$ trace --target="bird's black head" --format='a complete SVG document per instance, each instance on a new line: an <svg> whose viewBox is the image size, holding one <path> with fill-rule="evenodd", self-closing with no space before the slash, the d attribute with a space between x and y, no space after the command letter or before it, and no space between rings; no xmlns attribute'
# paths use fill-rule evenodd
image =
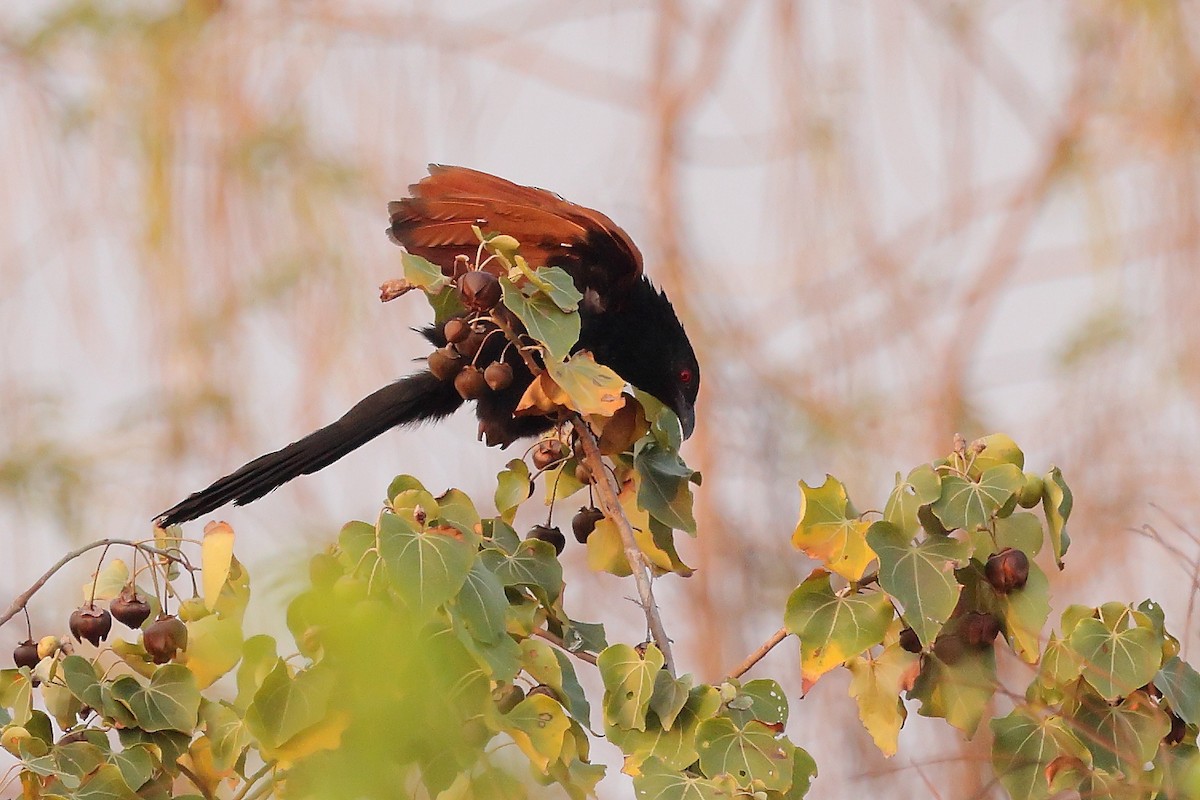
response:
<svg viewBox="0 0 1200 800"><path fill-rule="evenodd" d="M671 303L664 293L642 277L621 309L584 317L579 346L592 351L598 361L610 367L632 385L652 395L673 410L679 418L685 439L691 435L695 422L695 405L700 383L700 368L688 337Z"/></svg>

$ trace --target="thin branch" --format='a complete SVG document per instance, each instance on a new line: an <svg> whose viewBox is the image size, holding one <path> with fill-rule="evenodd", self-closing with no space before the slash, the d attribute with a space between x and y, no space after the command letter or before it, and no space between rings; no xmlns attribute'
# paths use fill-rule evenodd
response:
<svg viewBox="0 0 1200 800"><path fill-rule="evenodd" d="M651 635L664 657L666 666L672 676L676 674L669 638L664 629L642 553L636 542L633 529L619 502L619 488L613 475L605 468L598 443L593 432L579 414L572 412L569 417L581 441L584 451L584 459L590 468L600 506L606 517L613 521L620 534L625 554L634 577L641 605L645 614Z"/></svg>
<svg viewBox="0 0 1200 800"><path fill-rule="evenodd" d="M786 627L781 627L767 640L740 664L728 673L727 679L737 679L748 671L790 634Z"/></svg>
<svg viewBox="0 0 1200 800"><path fill-rule="evenodd" d="M540 628L533 631L533 635L537 636L546 640L571 655L594 666L597 664L597 657L591 653L584 651L573 651L568 648L565 641L560 637L545 629Z"/></svg>
<svg viewBox="0 0 1200 800"><path fill-rule="evenodd" d="M245 783L241 789L231 800L245 800L253 787L261 778L275 768L276 762L272 760L268 760L257 772L247 778Z"/></svg>
<svg viewBox="0 0 1200 800"><path fill-rule="evenodd" d="M177 763L176 767L201 793L206 800L216 800L211 791L207 788L198 776L184 765Z"/></svg>
<svg viewBox="0 0 1200 800"><path fill-rule="evenodd" d="M137 541L114 538L105 538L80 547L67 553L26 590L16 597L9 607L0 617L0 626L6 623L14 616L23 609L35 593L40 590L53 575L71 561L93 549L115 545L124 545L174 561L190 571L196 570L186 558Z"/></svg>

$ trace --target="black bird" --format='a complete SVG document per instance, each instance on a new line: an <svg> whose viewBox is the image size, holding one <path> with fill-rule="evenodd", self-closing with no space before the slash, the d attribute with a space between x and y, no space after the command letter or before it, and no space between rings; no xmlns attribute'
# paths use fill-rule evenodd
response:
<svg viewBox="0 0 1200 800"><path fill-rule="evenodd" d="M409 187L410 197L389 204L391 241L449 271L459 255L474 259L479 242L472 228L511 235L521 243L521 253L531 265L563 267L584 297L580 304L581 331L576 350L587 350L628 382L659 399L679 416L685 437L692 433L700 372L692 346L668 298L643 275L642 256L628 235L604 214L566 201L553 193L466 168L433 165L428 177ZM294 478L320 470L393 427L444 418L465 402L452 384L425 370L400 379L366 397L335 422L275 452L261 456L159 515L155 521L163 527L197 518L231 502L243 506ZM513 367L514 379L509 387L476 400L481 439L502 445L549 430L555 420L544 416L514 416L513 411L533 376L511 349L502 356L503 336L484 340L481 365L503 357ZM431 326L421 332L436 347L447 345L442 326Z"/></svg>

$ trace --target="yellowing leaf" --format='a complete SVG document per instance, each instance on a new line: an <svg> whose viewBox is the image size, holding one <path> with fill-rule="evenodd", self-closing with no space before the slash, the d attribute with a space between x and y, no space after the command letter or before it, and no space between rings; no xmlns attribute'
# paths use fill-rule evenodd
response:
<svg viewBox="0 0 1200 800"><path fill-rule="evenodd" d="M608 367L597 363L589 351L575 352L566 362L547 361L547 369L554 381L568 396L571 407L585 415L594 414L611 418L624 404L623 392L624 380Z"/></svg>
<svg viewBox="0 0 1200 800"><path fill-rule="evenodd" d="M273 756L279 763L280 767L286 769L294 763L316 752L324 750L334 750L340 746L342 736L350 722L350 715L343 711L333 710L322 721L305 729L274 749Z"/></svg>
<svg viewBox="0 0 1200 800"><path fill-rule="evenodd" d="M541 372L529 385L522 396L515 410L515 415L546 415L553 414L570 407L570 401L565 391L555 382L548 372Z"/></svg>
<svg viewBox="0 0 1200 800"><path fill-rule="evenodd" d="M800 638L803 687L805 691L822 675L882 641L894 614L887 595L882 592L843 596L835 594L830 584L828 571L817 569L794 591L788 600L785 612L785 626Z"/></svg>
<svg viewBox="0 0 1200 800"><path fill-rule="evenodd" d="M897 644L892 644L876 657L856 657L846 664L852 675L848 694L856 700L861 721L882 753L889 757L895 754L899 732L906 718L906 710L899 694L911 687L920 668L920 656L906 651Z"/></svg>
<svg viewBox="0 0 1200 800"><path fill-rule="evenodd" d="M130 575L128 565L121 559L113 559L106 564L82 586L83 594L83 600L85 604L93 600L110 600L116 597L124 586L129 582ZM95 590L93 596L93 586Z"/></svg>
<svg viewBox="0 0 1200 800"><path fill-rule="evenodd" d="M833 571L850 580L859 580L876 556L866 542L866 533L870 523L859 519L849 501L845 488L837 479L828 475L822 486L813 488L801 481L800 519L792 536L793 545L824 564Z"/></svg>
<svg viewBox="0 0 1200 800"><path fill-rule="evenodd" d="M206 606L210 611L214 610L222 589L229 575L233 553L234 531L226 522L211 522L204 527L204 536L201 547L201 558L204 600Z"/></svg>
<svg viewBox="0 0 1200 800"><path fill-rule="evenodd" d="M195 676L198 688L205 689L234 667L241 658L242 636L240 622L235 619L225 619L213 613L198 620L186 623L188 631L188 642L186 651L181 656L182 661Z"/></svg>

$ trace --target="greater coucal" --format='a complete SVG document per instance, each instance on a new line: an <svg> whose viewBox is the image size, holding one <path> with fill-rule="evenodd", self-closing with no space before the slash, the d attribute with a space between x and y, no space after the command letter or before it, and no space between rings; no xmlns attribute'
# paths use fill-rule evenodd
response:
<svg viewBox="0 0 1200 800"><path fill-rule="evenodd" d="M587 350L626 381L658 399L678 414L685 437L692 432L700 372L691 344L668 298L643 275L642 256L628 235L604 214L569 202L545 190L522 186L476 170L434 165L425 179L409 187L410 197L389 204L389 239L450 272L457 257L475 258L480 241L472 228L511 235L520 242L520 252L532 266L557 266L567 271L583 298L580 303L581 331L575 350ZM228 503L247 504L288 481L323 468L391 428L446 417L465 402L453 384L424 370L396 381L364 398L340 419L275 452L261 456L159 515L156 520L162 527L195 519ZM515 407L533 378L528 368L500 335L483 339L480 364L503 359L513 368L513 382L501 391L489 392L475 401L481 436L490 444L506 445L519 438L538 435L552 427L556 420L545 416L514 416ZM438 348L447 344L442 325L425 328L421 333Z"/></svg>

